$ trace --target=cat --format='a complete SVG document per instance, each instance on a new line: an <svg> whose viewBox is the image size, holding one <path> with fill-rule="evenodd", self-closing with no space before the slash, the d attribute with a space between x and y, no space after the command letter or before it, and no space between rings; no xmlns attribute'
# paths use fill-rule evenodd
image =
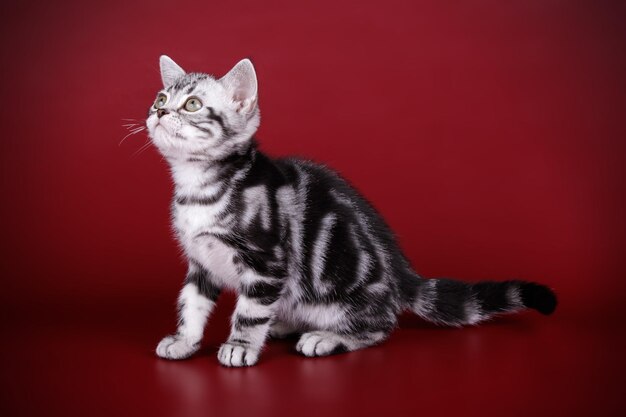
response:
<svg viewBox="0 0 626 417"><path fill-rule="evenodd" d="M205 73L187 73L168 56L160 56L160 67L163 87L150 107L146 124L150 139L169 164L176 189L171 207L174 230L188 262L188 270L178 300L178 332L165 338L157 345L156 354L165 359L185 359L198 350L206 324L222 289L234 289L238 295L229 338L218 350L218 361L227 368L256 365L268 336L278 338L299 334L296 351L310 358L355 350L382 343L396 327L398 313L408 310L431 322L451 326L474 325L499 313L509 313L528 308L550 315L558 304L554 292L542 284L520 281L466 283L448 279L423 279L412 269L388 226L372 205L339 175L323 165L297 158L270 158L259 150L254 135L260 123L256 72L250 60L244 58L219 80Z"/></svg>

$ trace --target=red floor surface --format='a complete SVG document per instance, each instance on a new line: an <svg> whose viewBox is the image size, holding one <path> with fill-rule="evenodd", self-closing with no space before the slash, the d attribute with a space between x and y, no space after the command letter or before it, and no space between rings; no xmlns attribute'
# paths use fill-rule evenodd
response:
<svg viewBox="0 0 626 417"><path fill-rule="evenodd" d="M1 416L282 416L622 416L626 374L624 324L626 201L626 4L618 1L471 1L305 2L116 1L6 2L1 6L0 143L2 320L0 411ZM210 324L202 351L187 362L166 362L152 354L160 338L175 329L174 304L184 269L167 223L171 188L166 166L153 149L142 150L146 136L124 138L123 118L142 119L160 86L157 58L166 52L187 69L222 74L243 56L252 57L258 71L263 122L258 136L264 150L274 155L301 154L330 164L351 180L384 213L416 269L425 276L451 276L469 280L520 278L543 282L558 291L561 305L552 318L528 312L467 329L436 328L408 315L386 345L331 358L305 359L294 354L293 341L270 342L257 368L225 370L216 363L216 350L226 336L233 295L226 296Z"/></svg>

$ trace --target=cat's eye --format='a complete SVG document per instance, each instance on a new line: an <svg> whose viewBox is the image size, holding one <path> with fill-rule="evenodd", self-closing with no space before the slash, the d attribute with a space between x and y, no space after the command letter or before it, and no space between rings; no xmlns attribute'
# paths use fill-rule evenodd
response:
<svg viewBox="0 0 626 417"><path fill-rule="evenodd" d="M166 104L167 100L167 96L163 94L159 94L154 104L154 107L158 109L163 107Z"/></svg>
<svg viewBox="0 0 626 417"><path fill-rule="evenodd" d="M197 98L192 97L187 100L184 105L185 110L191 112L195 112L201 109L202 105L201 101Z"/></svg>

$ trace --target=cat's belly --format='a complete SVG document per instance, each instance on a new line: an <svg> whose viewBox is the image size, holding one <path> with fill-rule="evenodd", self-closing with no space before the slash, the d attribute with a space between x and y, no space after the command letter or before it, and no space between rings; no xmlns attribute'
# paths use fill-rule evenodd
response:
<svg viewBox="0 0 626 417"><path fill-rule="evenodd" d="M280 321L288 323L296 328L316 330L326 330L337 331L342 330L346 327L348 317L346 307L340 303L306 303L298 299L298 294L288 290L290 286L296 287L295 280L290 280L287 284L287 290L278 302L275 308L276 318Z"/></svg>

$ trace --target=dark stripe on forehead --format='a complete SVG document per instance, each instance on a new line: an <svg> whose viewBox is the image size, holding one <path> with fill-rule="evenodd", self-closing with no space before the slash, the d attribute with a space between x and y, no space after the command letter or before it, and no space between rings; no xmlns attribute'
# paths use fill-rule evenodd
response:
<svg viewBox="0 0 626 417"><path fill-rule="evenodd" d="M191 94L193 92L197 85L197 81L194 81L190 86L185 92L187 94Z"/></svg>
<svg viewBox="0 0 626 417"><path fill-rule="evenodd" d="M173 86L174 89L179 90L184 88L191 84L197 85L197 82L208 78L208 75L199 73L190 73L182 76L178 78Z"/></svg>

